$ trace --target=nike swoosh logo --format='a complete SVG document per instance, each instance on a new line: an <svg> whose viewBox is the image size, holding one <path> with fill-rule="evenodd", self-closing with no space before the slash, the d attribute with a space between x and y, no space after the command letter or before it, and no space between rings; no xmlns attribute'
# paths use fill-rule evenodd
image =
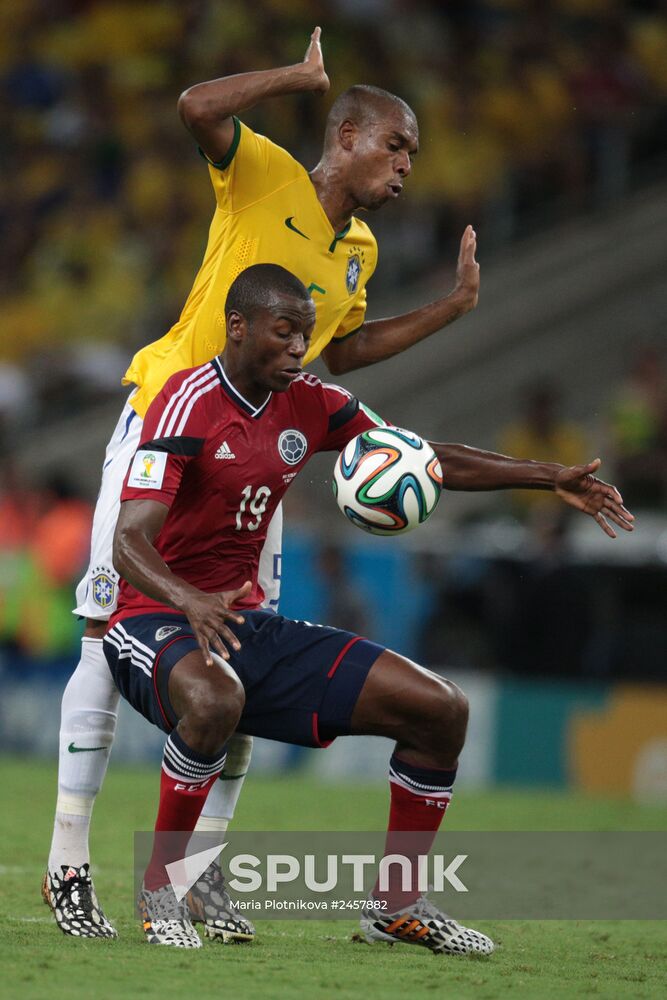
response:
<svg viewBox="0 0 667 1000"><path fill-rule="evenodd" d="M300 231L292 222L293 217L288 217L283 221L287 228L308 240L310 239L307 235Z"/></svg>
<svg viewBox="0 0 667 1000"><path fill-rule="evenodd" d="M71 753L82 752L90 752L108 749L108 746L102 746L86 748L77 747L74 742L71 742L68 747L68 751Z"/></svg>

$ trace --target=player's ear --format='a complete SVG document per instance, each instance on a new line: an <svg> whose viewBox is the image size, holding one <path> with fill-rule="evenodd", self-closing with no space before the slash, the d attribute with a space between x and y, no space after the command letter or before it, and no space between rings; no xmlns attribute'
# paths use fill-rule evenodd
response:
<svg viewBox="0 0 667 1000"><path fill-rule="evenodd" d="M338 136L340 144L345 151L350 151L354 146L358 132L358 127L353 121L346 119L338 126Z"/></svg>
<svg viewBox="0 0 667 1000"><path fill-rule="evenodd" d="M226 316L226 325L227 337L238 344L243 338L247 330L247 323L245 317L239 312L235 310L230 310Z"/></svg>

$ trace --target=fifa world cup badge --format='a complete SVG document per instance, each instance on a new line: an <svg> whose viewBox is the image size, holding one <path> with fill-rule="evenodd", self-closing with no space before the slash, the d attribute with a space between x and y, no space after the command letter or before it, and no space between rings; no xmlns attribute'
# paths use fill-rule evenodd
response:
<svg viewBox="0 0 667 1000"><path fill-rule="evenodd" d="M131 466L128 481L128 486L144 489L160 489L163 483L167 462L167 452L156 452L140 449L136 453Z"/></svg>
<svg viewBox="0 0 667 1000"><path fill-rule="evenodd" d="M151 454L144 454L142 459L144 466L144 470L141 474L142 478L151 479L151 472L152 468L155 463L155 456Z"/></svg>

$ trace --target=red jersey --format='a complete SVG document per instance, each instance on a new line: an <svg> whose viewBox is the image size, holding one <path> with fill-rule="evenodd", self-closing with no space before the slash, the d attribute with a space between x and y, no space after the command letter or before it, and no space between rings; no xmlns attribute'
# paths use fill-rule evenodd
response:
<svg viewBox="0 0 667 1000"><path fill-rule="evenodd" d="M265 595L258 582L259 559L271 518L288 487L314 452L342 449L353 436L378 424L347 391L304 372L284 393L270 393L260 406L254 407L238 393L227 378L219 357L208 364L172 375L146 413L140 444L125 480L120 500L154 499L169 507L168 517L153 544L173 573L204 592L217 592L235 589L251 579L253 588L237 607L259 608ZM121 580L118 608L109 625L132 615L174 611Z"/></svg>

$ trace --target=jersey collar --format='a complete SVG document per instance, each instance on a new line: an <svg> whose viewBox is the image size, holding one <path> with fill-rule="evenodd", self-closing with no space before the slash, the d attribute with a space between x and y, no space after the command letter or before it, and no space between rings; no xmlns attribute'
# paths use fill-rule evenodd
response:
<svg viewBox="0 0 667 1000"><path fill-rule="evenodd" d="M225 372L223 366L219 357L216 357L213 362L217 372L223 389L236 405L254 419L258 419L267 407L272 397L272 393L270 391L264 402L258 407L248 402L238 391L230 381Z"/></svg>
<svg viewBox="0 0 667 1000"><path fill-rule="evenodd" d="M328 253L334 253L339 242L347 236L352 226L354 217L344 226L342 230L336 233L333 228L324 208L317 195L317 191L308 171L302 167L305 175L308 181L309 187L321 217L331 237L331 241L328 247Z"/></svg>

